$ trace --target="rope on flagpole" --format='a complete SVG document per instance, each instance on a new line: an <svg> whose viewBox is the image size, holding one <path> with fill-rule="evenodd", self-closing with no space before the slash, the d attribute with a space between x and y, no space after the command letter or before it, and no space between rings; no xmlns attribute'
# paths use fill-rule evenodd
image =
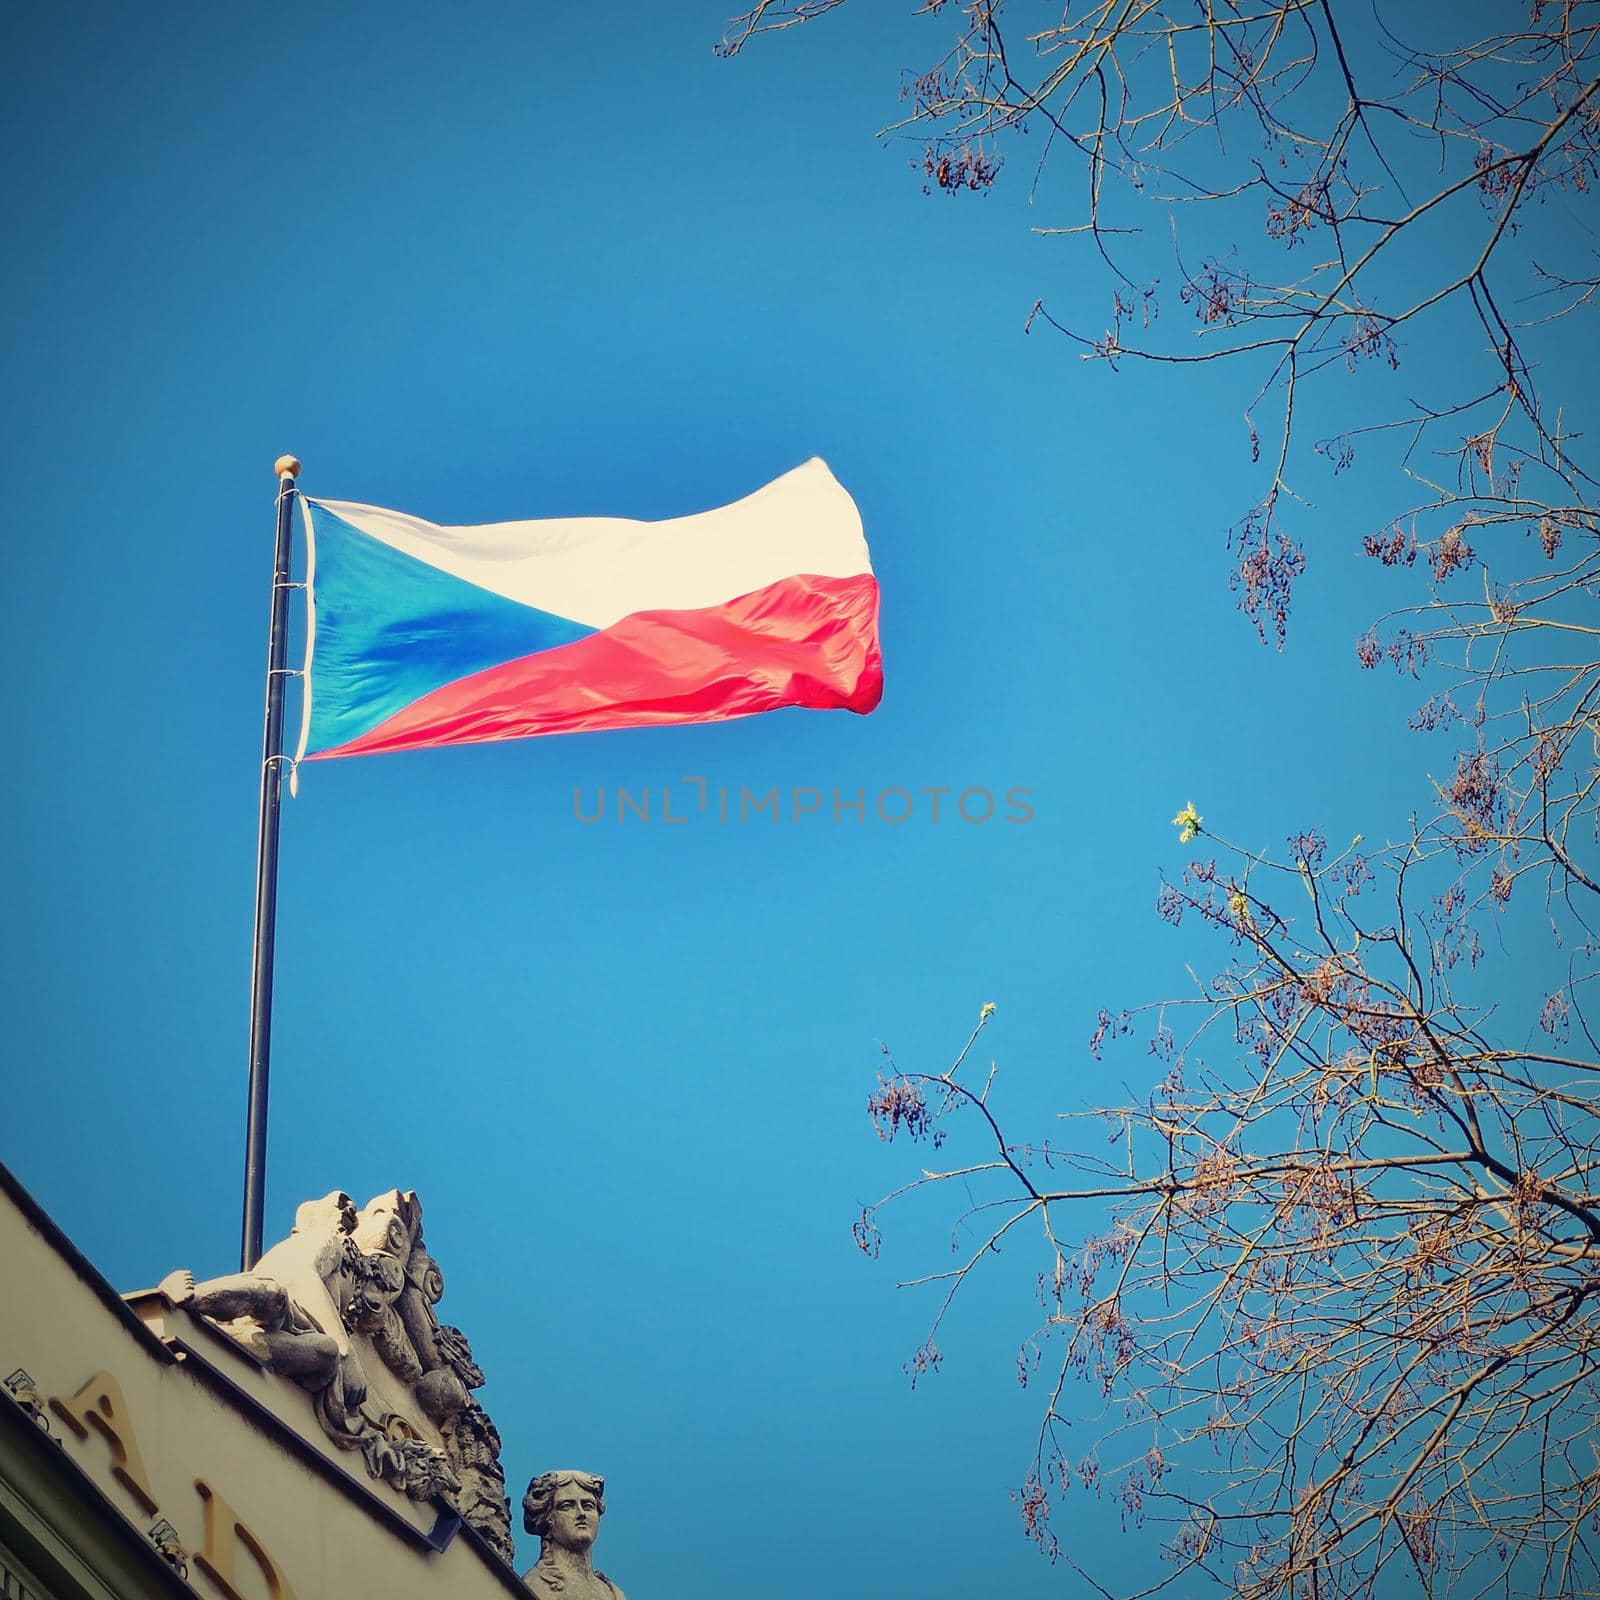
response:
<svg viewBox="0 0 1600 1600"><path fill-rule="evenodd" d="M295 752L291 760L289 787L291 798L298 797L298 769L305 756L309 736L313 706L313 687L312 670L317 618L316 607L316 542L314 521L309 503L302 494L300 498L306 556L305 578L302 586L305 592L305 645L304 662L301 671L301 720Z"/></svg>

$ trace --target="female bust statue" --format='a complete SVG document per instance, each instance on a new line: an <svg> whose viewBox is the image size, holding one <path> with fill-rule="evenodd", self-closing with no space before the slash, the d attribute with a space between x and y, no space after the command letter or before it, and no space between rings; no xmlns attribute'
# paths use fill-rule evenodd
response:
<svg viewBox="0 0 1600 1600"><path fill-rule="evenodd" d="M523 1576L524 1583L539 1597L561 1596L561 1600L626 1600L620 1588L592 1566L592 1549L604 1509L604 1478L574 1470L547 1472L532 1479L523 1502L525 1529L541 1539L540 1561Z"/></svg>

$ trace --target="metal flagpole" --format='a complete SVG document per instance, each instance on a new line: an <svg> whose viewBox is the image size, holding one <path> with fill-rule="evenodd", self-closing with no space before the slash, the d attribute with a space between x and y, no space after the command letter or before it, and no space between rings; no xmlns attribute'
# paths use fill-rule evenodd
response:
<svg viewBox="0 0 1600 1600"><path fill-rule="evenodd" d="M292 515L301 463L287 454L274 463L279 482L269 633L260 798L250 1017L249 1078L241 1258L241 1270L250 1271L262 1255L269 1073L280 807L288 596L290 589Z"/></svg>

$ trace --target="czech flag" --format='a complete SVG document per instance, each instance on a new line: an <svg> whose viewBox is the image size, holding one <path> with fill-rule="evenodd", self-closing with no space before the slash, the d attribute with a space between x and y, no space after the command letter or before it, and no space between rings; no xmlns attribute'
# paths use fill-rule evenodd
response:
<svg viewBox="0 0 1600 1600"><path fill-rule="evenodd" d="M882 695L877 589L857 507L820 459L813 459L739 502L701 514L653 523L611 518L548 519L451 528L367 505L301 498L308 546L308 630L302 727L296 761L572 732L731 719L787 706L872 711Z"/></svg>

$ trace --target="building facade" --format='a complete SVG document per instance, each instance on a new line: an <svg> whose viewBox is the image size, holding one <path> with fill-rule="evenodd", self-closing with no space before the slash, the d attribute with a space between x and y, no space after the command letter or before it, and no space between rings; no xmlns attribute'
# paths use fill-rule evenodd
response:
<svg viewBox="0 0 1600 1600"><path fill-rule="evenodd" d="M425 1251L415 1197L395 1191L357 1212L342 1195L301 1208L303 1225L252 1274L195 1285L181 1272L155 1290L123 1297L104 1280L7 1171L0 1166L0 1588L4 1600L304 1600L449 1595L451 1600L528 1599L514 1571L497 1436L469 1391L481 1381L462 1336L432 1315L443 1281Z"/></svg>

